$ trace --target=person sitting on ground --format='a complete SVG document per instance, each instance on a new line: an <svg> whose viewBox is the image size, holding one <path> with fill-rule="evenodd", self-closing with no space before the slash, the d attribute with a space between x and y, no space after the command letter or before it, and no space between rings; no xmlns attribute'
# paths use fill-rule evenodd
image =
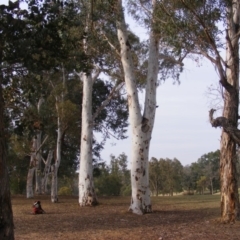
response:
<svg viewBox="0 0 240 240"><path fill-rule="evenodd" d="M42 209L41 204L41 202L40 201L36 201L35 203L34 201L33 208L33 214L42 214L46 212Z"/></svg>

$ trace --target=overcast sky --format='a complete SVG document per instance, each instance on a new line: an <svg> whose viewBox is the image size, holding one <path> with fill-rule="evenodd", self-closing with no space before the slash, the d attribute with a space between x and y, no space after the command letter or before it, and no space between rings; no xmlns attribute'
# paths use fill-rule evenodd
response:
<svg viewBox="0 0 240 240"><path fill-rule="evenodd" d="M196 161L204 154L219 149L221 130L212 128L208 120L208 112L210 109L210 101L206 95L207 89L212 85L216 85L219 79L213 67L210 63L205 61L201 67L189 60L185 64L183 73L180 78L180 85L174 85L172 80L170 79L160 85L157 91L157 105L159 106L156 110L156 116L150 148L150 157L161 158L177 158L184 165L190 164ZM131 135L128 139L119 141L113 138L108 141L101 155L103 159L108 162L111 154L117 156L124 152L128 157L131 162L130 154L131 150ZM138 28L137 25L132 23L132 29L137 30L137 34L142 38L145 36L144 31ZM144 97L140 95L140 102L143 107ZM0 5L9 1L4 0L0 0Z"/></svg>
<svg viewBox="0 0 240 240"><path fill-rule="evenodd" d="M156 110L155 126L154 126L150 148L150 157L161 158L177 158L184 166L197 161L203 155L210 152L219 149L220 144L221 130L212 127L209 122L208 117L208 113L211 107L213 107L208 91L209 87L215 88L218 86L219 78L212 65L209 61L202 61L198 64L192 60L188 59L185 63L183 72L180 77L180 85L173 84L173 80L169 79L158 87L157 92L157 105L159 106ZM113 138L107 141L105 148L102 152L102 159L108 162L111 154L117 156L123 152L128 156L128 160L131 161L131 133L129 129L129 138L125 140L117 141ZM146 35L144 29L142 29L127 16L126 21L130 27L141 39L145 39ZM142 107L144 103L144 96L139 97Z"/></svg>
<svg viewBox="0 0 240 240"><path fill-rule="evenodd" d="M219 80L218 77L210 63L198 68L195 64L189 63L185 65L185 69L180 78L181 81L180 85L174 85L172 80L170 79L160 85L157 91L157 105L159 106L156 110L156 116L150 148L150 157L161 158L176 158L184 165L190 164L197 161L203 154L219 149L221 132L220 129L212 128L208 119L208 112L210 109L210 100L208 99L206 94L208 89L211 85L216 85ZM131 136L125 140L117 141L113 138L107 141L107 144L102 152L102 158L108 161L111 154L117 156L123 152L126 153L130 162L131 140ZM144 97L140 95L140 101L143 107Z"/></svg>

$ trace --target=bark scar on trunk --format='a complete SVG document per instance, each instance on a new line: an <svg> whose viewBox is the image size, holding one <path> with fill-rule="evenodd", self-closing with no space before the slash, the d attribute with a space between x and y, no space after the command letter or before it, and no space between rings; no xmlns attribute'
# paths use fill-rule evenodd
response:
<svg viewBox="0 0 240 240"><path fill-rule="evenodd" d="M149 131L150 127L148 124L149 123L149 119L148 119L144 117L142 119L142 123L140 124L142 124L141 128L142 132L146 133L147 132Z"/></svg>

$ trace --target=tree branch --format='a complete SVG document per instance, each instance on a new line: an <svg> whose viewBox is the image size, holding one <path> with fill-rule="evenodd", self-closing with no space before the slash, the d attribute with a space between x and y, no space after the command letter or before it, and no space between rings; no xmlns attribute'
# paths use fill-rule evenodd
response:
<svg viewBox="0 0 240 240"><path fill-rule="evenodd" d="M95 65L96 69L93 76L92 77L92 78L93 84L99 76L101 72L101 71L100 67L96 65L96 67Z"/></svg>
<svg viewBox="0 0 240 240"><path fill-rule="evenodd" d="M224 117L217 117L215 120L213 117L214 112L216 111L215 109L211 109L209 112L209 119L212 126L216 128L217 127L222 127L225 132L229 135L236 144L240 145L240 130L236 127L235 127L233 123L226 118Z"/></svg>
<svg viewBox="0 0 240 240"><path fill-rule="evenodd" d="M48 135L47 135L40 146L39 147L36 152L36 154L37 154L44 144L48 138Z"/></svg>
<svg viewBox="0 0 240 240"><path fill-rule="evenodd" d="M114 96L114 94L118 91L123 87L125 83L123 82L119 84L116 84L115 86L110 93L107 98L107 99L104 100L101 105L96 111L93 116L93 122L95 119L106 106Z"/></svg>

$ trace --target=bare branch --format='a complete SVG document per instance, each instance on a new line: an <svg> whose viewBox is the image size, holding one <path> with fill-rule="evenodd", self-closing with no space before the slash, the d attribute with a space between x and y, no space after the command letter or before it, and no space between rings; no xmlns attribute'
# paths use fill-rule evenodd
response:
<svg viewBox="0 0 240 240"><path fill-rule="evenodd" d="M47 162L42 156L41 158L45 165L46 165L46 161Z"/></svg>
<svg viewBox="0 0 240 240"><path fill-rule="evenodd" d="M47 135L40 146L39 147L36 152L36 155L38 153L48 138L48 135Z"/></svg>
<svg viewBox="0 0 240 240"><path fill-rule="evenodd" d="M92 78L93 84L99 76L101 72L101 70L99 66L95 65L96 68L95 69L94 76L93 74Z"/></svg>
<svg viewBox="0 0 240 240"><path fill-rule="evenodd" d="M78 76L81 82L82 80L83 82L82 77L83 73L82 72L78 73L75 69L74 72L74 74Z"/></svg>
<svg viewBox="0 0 240 240"><path fill-rule="evenodd" d="M116 84L115 86L110 93L107 98L107 99L104 100L99 108L98 108L93 116L93 122L94 120L106 106L114 96L114 94L120 90L124 85L125 83L123 82L119 84Z"/></svg>
<svg viewBox="0 0 240 240"><path fill-rule="evenodd" d="M112 43L107 36L103 33L102 34L103 38L106 40L109 45L115 52L119 57L121 56L118 50L117 49Z"/></svg>

